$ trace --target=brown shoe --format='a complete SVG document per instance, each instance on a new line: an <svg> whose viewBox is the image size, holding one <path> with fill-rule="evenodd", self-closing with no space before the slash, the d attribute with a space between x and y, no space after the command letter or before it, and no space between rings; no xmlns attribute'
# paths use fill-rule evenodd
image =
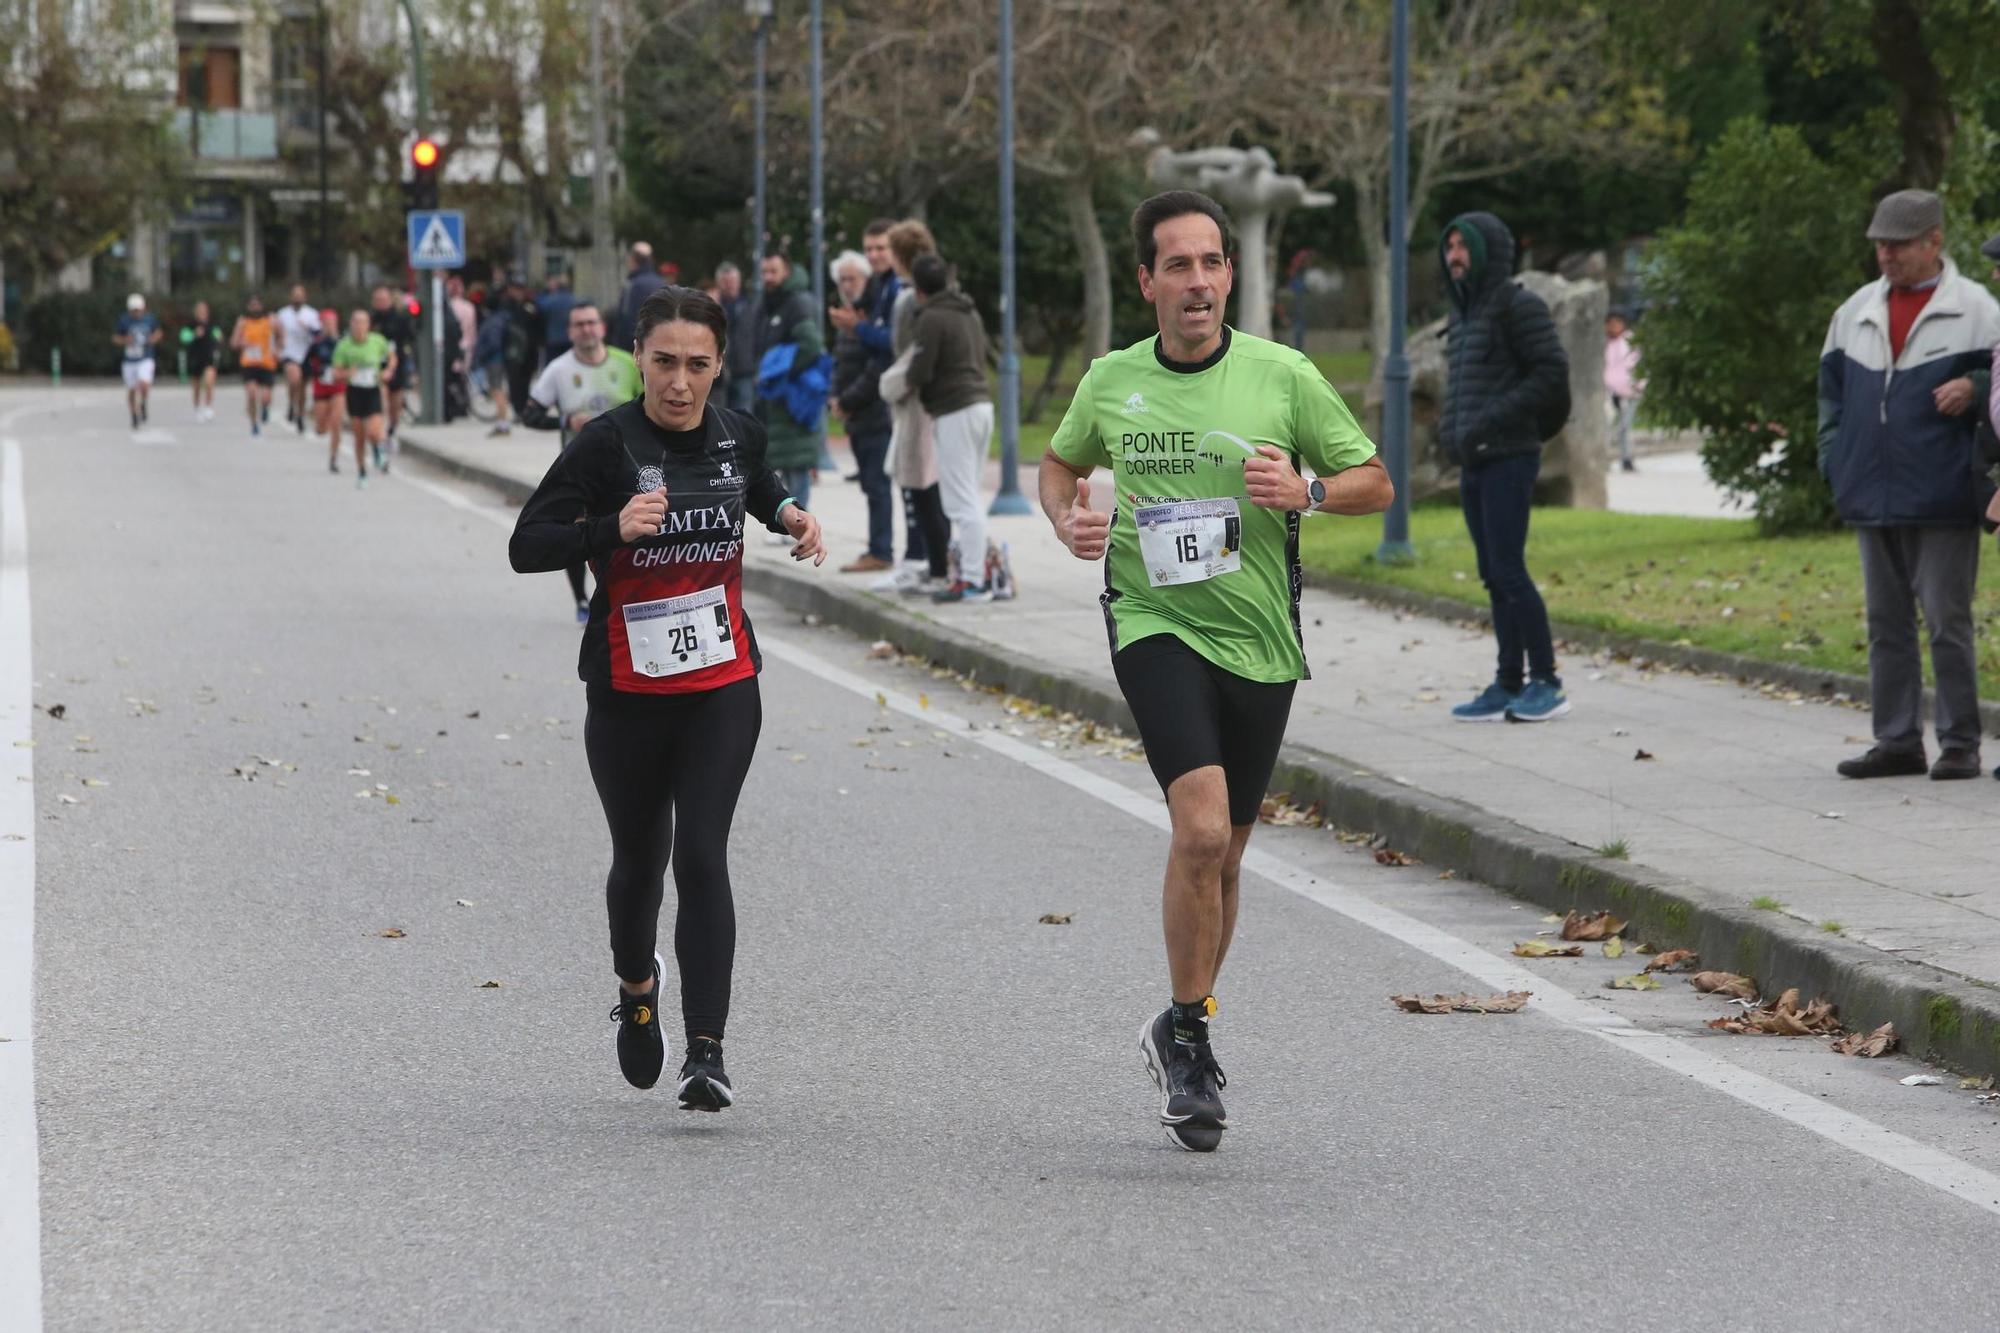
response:
<svg viewBox="0 0 2000 1333"><path fill-rule="evenodd" d="M867 553L864 553L853 561L840 567L839 572L845 574L871 573L885 571L893 568L892 563Z"/></svg>
<svg viewBox="0 0 2000 1333"><path fill-rule="evenodd" d="M1857 779L1898 776L1918 776L1927 772L1927 764L1923 751L1892 751L1876 746L1858 758L1841 761L1836 768L1842 777Z"/></svg>
<svg viewBox="0 0 2000 1333"><path fill-rule="evenodd" d="M1959 748L1946 748L1930 769L1930 777L1934 780L1959 780L1977 778L1982 772L1981 758L1978 751Z"/></svg>

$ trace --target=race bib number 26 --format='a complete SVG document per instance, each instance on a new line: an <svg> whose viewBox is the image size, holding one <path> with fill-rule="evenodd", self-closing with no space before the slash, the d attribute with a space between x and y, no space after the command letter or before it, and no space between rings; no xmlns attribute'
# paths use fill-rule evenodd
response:
<svg viewBox="0 0 2000 1333"><path fill-rule="evenodd" d="M625 605L622 612L633 673L658 679L734 661L737 655L725 592L720 586L683 596Z"/></svg>
<svg viewBox="0 0 2000 1333"><path fill-rule="evenodd" d="M1133 513L1150 585L1155 587L1200 582L1239 570L1243 523L1237 498L1221 498L1144 506Z"/></svg>

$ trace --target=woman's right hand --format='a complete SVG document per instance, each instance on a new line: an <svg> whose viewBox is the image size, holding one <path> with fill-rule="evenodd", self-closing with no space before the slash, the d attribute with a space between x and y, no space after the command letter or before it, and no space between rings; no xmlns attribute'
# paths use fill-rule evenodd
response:
<svg viewBox="0 0 2000 1333"><path fill-rule="evenodd" d="M628 543L660 534L668 507L667 492L663 489L634 495L626 504L619 516L619 534L621 542Z"/></svg>

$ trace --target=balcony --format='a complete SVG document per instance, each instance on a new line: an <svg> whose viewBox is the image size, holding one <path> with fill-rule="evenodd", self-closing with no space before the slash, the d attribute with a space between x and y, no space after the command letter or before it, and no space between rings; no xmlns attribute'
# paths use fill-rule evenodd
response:
<svg viewBox="0 0 2000 1333"><path fill-rule="evenodd" d="M210 162L276 162L278 155L276 116L272 113L235 110L199 110L178 107L174 113L173 132L184 142L196 160Z"/></svg>

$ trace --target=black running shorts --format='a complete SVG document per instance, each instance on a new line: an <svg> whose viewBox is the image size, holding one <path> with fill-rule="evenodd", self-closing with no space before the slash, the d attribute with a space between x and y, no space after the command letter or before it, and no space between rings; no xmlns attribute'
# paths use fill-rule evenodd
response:
<svg viewBox="0 0 2000 1333"><path fill-rule="evenodd" d="M1138 640L1113 654L1114 672L1136 722L1149 764L1164 793L1178 777L1200 768L1216 765L1224 770L1231 823L1240 827L1256 821L1284 734L1297 682L1264 683L1250 680L1212 664L1174 634L1157 634Z"/></svg>
<svg viewBox="0 0 2000 1333"><path fill-rule="evenodd" d="M346 410L350 418L358 421L382 414L383 410L383 397L380 387L365 387L347 386L345 393Z"/></svg>
<svg viewBox="0 0 2000 1333"><path fill-rule="evenodd" d="M274 380L274 371L268 367L244 366L241 371L244 382L249 385L258 385L264 387L272 387Z"/></svg>

